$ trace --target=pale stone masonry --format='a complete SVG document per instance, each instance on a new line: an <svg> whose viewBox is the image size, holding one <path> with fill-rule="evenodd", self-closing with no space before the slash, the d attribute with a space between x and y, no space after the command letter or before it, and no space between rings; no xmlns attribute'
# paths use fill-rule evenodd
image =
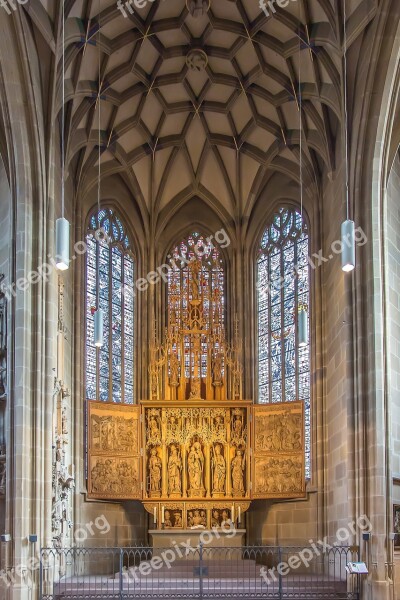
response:
<svg viewBox="0 0 400 600"><path fill-rule="evenodd" d="M398 0L360 1L349 19L350 214L367 235L368 243L357 251L356 272L344 276L338 254L311 272L312 420L312 473L305 499L286 502L256 502L247 516L248 542L289 545L325 537L334 543L337 530L365 513L373 523L372 541L364 542L358 532L348 540L358 545L371 570L363 583L362 600L392 600L400 577L392 568L398 558L389 535L393 530L393 503L400 503L400 168L398 149L400 142L400 6ZM71 394L66 399L69 434L65 460L74 465L75 485L67 543L74 544L74 533L103 514L111 527L106 537L97 530L84 543L88 546L118 546L147 541L148 519L139 503L90 502L86 500L84 353L84 259L78 258L65 275L63 364L57 364L58 273L9 299L8 342L9 386L4 426L7 463L6 499L0 499L0 534L9 533L12 541L0 544L0 568L16 568L27 563L32 548L27 541L29 534L38 534L36 549L52 544L52 486L55 379L61 378ZM255 255L262 228L275 209L282 204L299 205L299 179L291 159L298 160L297 110L289 116L279 113L283 129L287 124L290 135L272 148L268 165L250 162L258 152L240 155L226 147L228 170L222 177L216 153L204 160L204 169L211 173L211 191L187 171L187 155L177 161L182 174L171 182L157 176L167 162L166 154L157 162L141 128L129 133L143 145L143 166L125 166L122 146L112 147L112 124L104 137L111 140L105 154L102 202L119 208L132 235L140 278L164 262L169 248L194 226L209 233L225 228L232 242L226 252L227 290L233 314L227 316L228 329L232 331L234 315L238 314L244 347L246 397L253 399L256 391L256 340ZM59 113L61 102L60 67L55 5L32 0L30 9L20 6L13 15L0 14L0 272L13 281L27 274L54 254L54 221L61 215ZM304 110L307 117L304 208L309 220L312 252L329 256L332 243L340 237L340 223L347 217L344 196L344 157L340 122L344 119L332 98L343 93L341 82L332 75L340 63L340 33L329 38L333 53L321 53L331 79L304 85ZM86 161L96 143L83 139L66 152L72 154L66 185L66 217L70 220L72 241L84 240L88 214L97 204L97 166L94 154ZM136 297L136 399L148 398L148 349L154 316L160 329L164 326L165 294L158 285ZM73 49L67 87L72 97L79 85L75 60L81 38L74 14L67 31ZM22 579L8 587L8 600L38 600L38 572L33 573L33 586ZM329 25L328 19L309 28L322 36ZM242 142L244 149L258 137L250 128ZM200 136L200 120L194 122L191 139ZM338 1L329 16L332 24L340 13ZM335 115L323 120L326 107L335 106ZM279 17L270 32L279 37ZM152 114L153 95L149 92L147 110ZM5 597L4 580L0 578L0 598ZM316 152L323 138L324 159ZM290 50L281 39L275 48ZM68 126L78 126L75 113ZM176 142L171 154L184 147ZM121 162L111 162L112 150ZM309 125L313 116L320 130ZM262 140L273 134L264 129ZM127 109L126 118L131 119L134 112ZM268 111L258 121L270 119Z"/></svg>

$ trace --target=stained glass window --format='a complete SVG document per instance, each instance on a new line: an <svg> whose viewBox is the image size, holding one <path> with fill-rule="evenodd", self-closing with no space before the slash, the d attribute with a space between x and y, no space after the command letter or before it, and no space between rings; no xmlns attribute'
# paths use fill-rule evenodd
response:
<svg viewBox="0 0 400 600"><path fill-rule="evenodd" d="M134 397L134 283L135 263L129 239L125 227L116 212L111 209L101 209L90 217L86 240L87 247L86 258L86 370L86 398L119 403L133 403ZM104 345L97 349L94 344L94 313L97 308L102 309L104 314Z"/></svg>
<svg viewBox="0 0 400 600"><path fill-rule="evenodd" d="M210 301L217 293L222 301L218 303L222 308L225 304L225 281L223 260L216 243L212 244L212 239L206 237L197 232L193 232L176 246L168 256L170 266L168 286L168 304L176 309L175 314L176 322L179 323L183 321L189 306L189 302L192 298L191 283L187 266L188 262L194 259L201 259L201 268L198 276L202 291L202 295L205 299L204 305L205 309L204 318L206 322L219 322L222 331L224 330L225 316L223 311L218 315L210 315L210 308L214 303ZM185 339L185 377L190 379L193 366L190 363L190 338ZM208 349L207 344L203 340L201 361L202 367L201 377L205 378L207 374L207 355ZM180 362L179 344L173 350Z"/></svg>
<svg viewBox="0 0 400 600"><path fill-rule="evenodd" d="M307 224L296 209L280 208L275 214L262 236L257 259L258 334L258 402L263 403L288 402L300 399L304 401L306 425L305 434L306 458L306 477L310 478L310 350L309 345L298 347L297 315L300 308L305 308L308 315L309 301L309 241Z"/></svg>

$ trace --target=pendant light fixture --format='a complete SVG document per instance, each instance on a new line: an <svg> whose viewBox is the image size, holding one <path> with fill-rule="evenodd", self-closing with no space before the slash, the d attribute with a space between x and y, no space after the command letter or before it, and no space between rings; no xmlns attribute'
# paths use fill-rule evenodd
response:
<svg viewBox="0 0 400 600"><path fill-rule="evenodd" d="M99 0L98 7L99 12L98 17L98 67L99 71L98 78L98 128L98 195L97 199L98 209L98 215L100 215L101 174L101 135L100 131L101 123L101 62L100 39L100 0ZM94 314L94 342L96 347L101 348L104 342L104 315L103 310L99 308L100 296L100 282L99 261L97 261L97 308ZM99 239L97 243L101 243L101 239Z"/></svg>
<svg viewBox="0 0 400 600"><path fill-rule="evenodd" d="M348 145L348 99L347 76L347 39L346 16L346 0L343 0L343 22L344 44L344 130L345 152L345 174L346 180L345 184L346 202L346 219L341 226L342 271L347 272L351 272L355 267L355 226L354 221L349 218L350 199L349 196L349 168Z"/></svg>
<svg viewBox="0 0 400 600"><path fill-rule="evenodd" d="M300 151L299 164L300 190L300 203L301 225L300 237L303 232L303 152L302 154L303 146L302 142L303 130L302 103L302 78L301 45L302 41L301 34L301 25L302 21L301 2L299 2L299 29L298 33L299 39L299 72L298 97L299 119L299 153ZM304 347L308 345L308 314L307 305L303 303L298 303L297 324L297 337L299 347Z"/></svg>
<svg viewBox="0 0 400 600"><path fill-rule="evenodd" d="M308 315L307 306L301 303L298 310L298 343L299 347L306 347L308 344Z"/></svg>
<svg viewBox="0 0 400 600"><path fill-rule="evenodd" d="M70 256L70 224L64 215L65 209L65 0L62 0L62 120L61 143L61 165L62 173L61 177L62 181L61 192L62 217L56 220L56 268L63 272L69 268Z"/></svg>

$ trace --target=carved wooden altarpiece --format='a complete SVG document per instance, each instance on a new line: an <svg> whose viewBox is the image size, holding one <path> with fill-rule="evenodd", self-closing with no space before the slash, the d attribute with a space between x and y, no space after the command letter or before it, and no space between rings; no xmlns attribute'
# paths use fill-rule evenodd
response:
<svg viewBox="0 0 400 600"><path fill-rule="evenodd" d="M178 529L196 526L213 527L234 516L235 520L248 509L252 498L296 498L305 496L304 457L304 413L302 401L261 405L242 399L242 359L237 320L234 327L233 344L228 344L225 337L224 314L224 292L219 287L218 278L208 273L200 259L193 259L186 268L186 283L183 291L176 278L182 276L175 270L171 269L167 327L162 344L158 343L155 334L150 350L150 384L151 398L136 405L126 405L89 401L88 496L95 499L136 499L142 501L146 510L156 517L157 526Z"/></svg>

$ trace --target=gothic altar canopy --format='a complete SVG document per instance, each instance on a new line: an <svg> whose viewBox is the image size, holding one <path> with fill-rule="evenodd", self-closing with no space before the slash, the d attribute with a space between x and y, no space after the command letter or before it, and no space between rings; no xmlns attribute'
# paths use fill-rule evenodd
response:
<svg viewBox="0 0 400 600"><path fill-rule="evenodd" d="M236 319L230 344L225 333L225 296L219 266L212 258L207 261L194 257L183 270L174 262L169 274L169 289L166 330L162 340L157 340L155 335L151 346L149 371L151 398L135 405L89 401L88 497L94 499L141 500L160 528L162 520L166 528L183 528L201 525L206 527L219 526L222 521L239 516L249 508L251 499L292 498L305 497L304 413L302 401L271 404L256 404L242 397L242 347Z"/></svg>

